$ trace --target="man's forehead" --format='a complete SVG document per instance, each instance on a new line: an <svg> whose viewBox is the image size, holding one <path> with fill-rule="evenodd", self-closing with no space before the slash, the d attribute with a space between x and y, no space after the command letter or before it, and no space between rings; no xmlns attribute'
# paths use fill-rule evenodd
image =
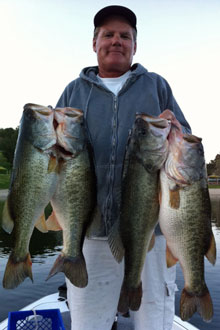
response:
<svg viewBox="0 0 220 330"><path fill-rule="evenodd" d="M102 27L110 24L114 21L114 22L118 22L125 23L131 30L132 28L132 27L129 22L125 17L118 15L113 15L109 16L103 20L102 24L100 26L101 29Z"/></svg>

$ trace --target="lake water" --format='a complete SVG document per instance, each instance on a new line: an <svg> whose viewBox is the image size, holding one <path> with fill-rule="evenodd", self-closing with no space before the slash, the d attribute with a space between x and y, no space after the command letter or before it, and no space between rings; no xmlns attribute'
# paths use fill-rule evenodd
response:
<svg viewBox="0 0 220 330"><path fill-rule="evenodd" d="M36 230L34 231L30 245L30 253L31 251L33 265L32 266L34 280L33 284L30 279L26 279L22 284L15 289L11 290L2 289L2 282L3 274L12 245L12 238L1 229L0 230L0 295L1 299L0 308L0 322L7 317L9 311L18 310L37 299L49 294L56 292L58 287L64 283L64 275L60 273L56 275L46 282L45 281L54 262L61 249L61 244L62 240L61 233L53 233L43 234ZM214 310L214 316L212 322L208 323L203 322L200 316L196 312L190 321L190 322L200 329L213 330L220 330L220 254L217 253L217 259L216 264L214 267L205 259L205 268L206 282L213 300ZM216 197L212 199L212 224L217 246L217 251L220 251L220 198ZM179 303L181 291L184 286L184 282L182 272L179 266L177 266L177 283L179 290L176 294L176 314L179 315Z"/></svg>

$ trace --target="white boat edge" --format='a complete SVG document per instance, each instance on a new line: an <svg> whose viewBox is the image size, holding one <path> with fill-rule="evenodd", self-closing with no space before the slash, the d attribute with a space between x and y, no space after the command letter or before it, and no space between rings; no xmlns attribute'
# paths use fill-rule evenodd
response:
<svg viewBox="0 0 220 330"><path fill-rule="evenodd" d="M57 292L58 293L51 294L40 299L28 305L21 309L20 310L20 311L31 310L35 310L54 309L60 309L61 314L62 313L67 312L69 311L66 303L66 300L59 300L59 293ZM177 316L175 314L172 330L198 330L198 328L187 322L183 321ZM0 323L0 330L7 330L8 323L8 319L6 319Z"/></svg>

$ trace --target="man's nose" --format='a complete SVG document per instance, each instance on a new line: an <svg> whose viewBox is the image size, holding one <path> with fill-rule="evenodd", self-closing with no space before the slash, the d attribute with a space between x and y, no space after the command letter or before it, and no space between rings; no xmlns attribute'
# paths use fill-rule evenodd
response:
<svg viewBox="0 0 220 330"><path fill-rule="evenodd" d="M112 41L112 45L121 45L121 39L119 35L114 35Z"/></svg>

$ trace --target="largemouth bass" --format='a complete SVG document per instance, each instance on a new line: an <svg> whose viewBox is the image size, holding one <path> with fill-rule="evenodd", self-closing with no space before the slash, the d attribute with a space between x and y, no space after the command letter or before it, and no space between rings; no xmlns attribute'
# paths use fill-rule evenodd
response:
<svg viewBox="0 0 220 330"><path fill-rule="evenodd" d="M207 181L206 170L203 147L200 138L192 135L183 134L179 128L172 126L169 138L169 152L167 160L160 174L161 190L161 201L159 219L161 229L167 241L167 261L168 267L173 265L179 260L184 275L185 285L181 295L180 308L180 315L183 321L187 320L197 311L205 321L211 320L213 313L212 301L204 277L204 255L214 266L216 258L216 253L215 240L212 232L211 223L211 209Z"/></svg>
<svg viewBox="0 0 220 330"><path fill-rule="evenodd" d="M32 104L28 104L24 106L23 115L21 121L16 147L10 186L8 196L3 210L2 225L3 229L9 233L13 230L14 240L14 248L9 258L5 271L3 281L3 287L9 289L16 288L27 276L33 281L31 266L31 258L29 252L29 243L35 225L38 219L42 217L42 221L45 221L44 216L44 209L55 191L57 178L56 167L57 163L54 151L54 146L56 143L56 136L53 124L53 110L50 108Z"/></svg>
<svg viewBox="0 0 220 330"><path fill-rule="evenodd" d="M134 311L139 309L141 303L142 293L141 275L147 251L150 247L150 243L154 232L154 229L158 221L159 205L159 190L158 186L159 180L159 170L162 166L167 156L168 148L168 144L167 137L170 130L170 124L166 119L153 117L142 114L136 116L136 120L133 127L126 152L123 175L121 208L120 231L122 240L125 250L125 262L124 279L121 291L118 307L119 312L125 313L129 308Z"/></svg>
<svg viewBox="0 0 220 330"><path fill-rule="evenodd" d="M49 230L63 229L63 248L61 253L55 262L51 270L48 278L54 275L58 272L64 272L65 276L77 287L85 287L88 281L88 277L84 257L82 251L82 247L84 240L86 230L92 215L93 210L96 203L96 184L95 171L93 167L92 154L87 139L83 122L83 112L77 109L69 108L57 108L55 111L55 119L58 125L56 130L58 143L60 147L59 170L59 179L56 191L51 200L53 210L52 214L46 223Z"/></svg>

